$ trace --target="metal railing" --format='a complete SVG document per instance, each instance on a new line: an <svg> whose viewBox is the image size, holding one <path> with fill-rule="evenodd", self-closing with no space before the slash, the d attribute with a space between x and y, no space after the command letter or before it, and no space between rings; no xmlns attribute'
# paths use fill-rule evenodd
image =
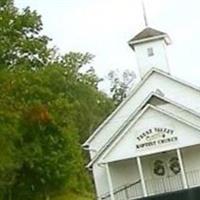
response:
<svg viewBox="0 0 200 200"><path fill-rule="evenodd" d="M191 188L195 187L200 186L200 170L192 170L194 171L190 171L186 173L186 176L188 187Z"/></svg>
<svg viewBox="0 0 200 200"><path fill-rule="evenodd" d="M164 193L178 191L184 189L182 178L180 172L179 174L171 176L166 176L162 178L146 179L145 182L146 187L148 196L150 196ZM136 182L131 184L125 185L114 190L114 196L115 200L131 200L143 197L143 193L141 183L141 179ZM200 170L195 170L187 172L186 173L186 178L188 186L188 188L191 188L200 186ZM102 200L111 200L110 195L111 194L107 193L99 198Z"/></svg>
<svg viewBox="0 0 200 200"><path fill-rule="evenodd" d="M142 193L141 180L139 180L135 182L134 183L125 185L118 188L114 190L114 194L115 200L125 200L142 197ZM110 199L110 194L108 193L105 194L99 199L104 200L110 200L111 198Z"/></svg>
<svg viewBox="0 0 200 200"><path fill-rule="evenodd" d="M160 178L157 178L153 179L145 180L147 191L147 193L150 197L150 195L154 195L169 192L171 192L183 189L183 186L181 174L179 174L177 175Z"/></svg>

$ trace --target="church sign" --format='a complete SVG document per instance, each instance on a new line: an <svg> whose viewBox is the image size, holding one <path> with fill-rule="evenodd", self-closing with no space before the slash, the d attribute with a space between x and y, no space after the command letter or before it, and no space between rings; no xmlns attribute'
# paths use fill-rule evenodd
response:
<svg viewBox="0 0 200 200"><path fill-rule="evenodd" d="M157 146L161 145L176 142L178 139L176 135L175 137L174 131L173 129L165 128L161 128L155 127L157 128L152 128L146 131L141 133L136 139L137 141L136 145L136 149L142 149Z"/></svg>

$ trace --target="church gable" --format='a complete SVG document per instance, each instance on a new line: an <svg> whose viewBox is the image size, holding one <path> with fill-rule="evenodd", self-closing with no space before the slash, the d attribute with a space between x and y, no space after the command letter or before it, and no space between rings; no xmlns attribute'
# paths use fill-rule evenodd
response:
<svg viewBox="0 0 200 200"><path fill-rule="evenodd" d="M100 150L115 134L125 122L137 109L140 104L145 101L149 94L159 91L162 95L176 102L185 106L192 110L200 110L199 104L200 100L200 94L198 89L192 86L180 81L176 79L170 75L159 70L152 69L146 76L135 88L128 97L110 116L94 133L85 143L84 146L89 146L89 148L94 150L91 157L94 158L95 156ZM190 98L186 98L185 96L190 96Z"/></svg>
<svg viewBox="0 0 200 200"><path fill-rule="evenodd" d="M98 162L111 162L149 154L152 154L169 150L188 146L198 144L200 143L200 129L184 120L153 106L147 105L139 115L137 115L136 119L130 123L126 130L120 135L102 155Z"/></svg>
<svg viewBox="0 0 200 200"><path fill-rule="evenodd" d="M155 93L151 93L141 105L137 108L136 112L132 114L120 128L102 148L96 155L89 164L88 166L90 166L100 158L108 147L112 145L116 139L120 136L129 125L129 124L135 120L136 120L137 116L141 113L148 104L158 109L163 112L166 112L180 119L182 119L188 123L192 124L196 127L200 127L199 125L200 119L200 115L194 111L191 110L168 99L164 97L162 97Z"/></svg>

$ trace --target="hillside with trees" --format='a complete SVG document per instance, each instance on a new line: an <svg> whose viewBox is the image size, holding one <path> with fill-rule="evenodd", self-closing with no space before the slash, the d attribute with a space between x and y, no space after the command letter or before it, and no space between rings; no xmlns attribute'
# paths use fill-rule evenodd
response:
<svg viewBox="0 0 200 200"><path fill-rule="evenodd" d="M22 10L18 10L15 6L13 0L0 0L0 7L0 107L0 200L38 200L43 199L48 200L52 199L59 200L63 193L72 196L65 199L79 199L76 195L90 193L93 187L87 171L84 166L88 157L82 153L81 144L114 108L114 103L107 95L98 90L98 83L102 80L97 77L93 68L89 67L93 57L90 53L79 53L70 52L64 55L60 55L55 48L49 48L50 39L46 36L41 34L43 28L41 18L37 13L29 8ZM84 67L88 67L85 72L81 72Z"/></svg>

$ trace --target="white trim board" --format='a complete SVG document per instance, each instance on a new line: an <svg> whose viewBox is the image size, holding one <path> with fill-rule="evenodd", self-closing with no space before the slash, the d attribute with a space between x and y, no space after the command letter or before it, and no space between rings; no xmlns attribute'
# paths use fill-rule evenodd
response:
<svg viewBox="0 0 200 200"><path fill-rule="evenodd" d="M200 88L193 85L184 81L179 79L179 78L173 76L161 70L156 68L152 68L136 86L130 93L126 99L116 108L113 112L94 132L87 140L82 146L84 147L89 146L90 143L96 136L104 127L105 125L109 123L112 118L122 109L124 105L128 103L128 102L141 87L149 78L153 73L157 73L161 75L184 85L200 92Z"/></svg>
<svg viewBox="0 0 200 200"><path fill-rule="evenodd" d="M115 139L112 144L108 147L102 155L101 154L100 160L99 162L103 164L104 163L106 163L103 161L105 158L112 150L125 136L129 131L137 122L147 111L147 110L151 109L158 112L163 114L170 118L174 119L175 120L192 128L200 132L200 127L193 124L187 121L182 118L175 116L175 115L164 110L156 107L149 104L145 106L145 107L136 117L122 133L116 138ZM145 153L142 154L144 155L148 155L152 153L147 152ZM135 157L138 156L137 154ZM131 158L133 158L132 156ZM126 159L128 159L127 157Z"/></svg>
<svg viewBox="0 0 200 200"><path fill-rule="evenodd" d="M118 130L109 140L100 150L97 154L90 162L87 166L88 167L90 167L102 154L111 144L121 133L122 132L126 129L131 121L133 121L134 117L138 115L138 114L141 110L147 103L152 97L156 97L161 100L166 101L166 102L175 106L195 116L200 118L200 114L195 111L192 110L175 102L170 100L165 97L162 97L154 92L151 92L147 97L137 108L133 113L122 125ZM194 124L195 126L200 127L198 124ZM186 119L185 121L187 121Z"/></svg>

